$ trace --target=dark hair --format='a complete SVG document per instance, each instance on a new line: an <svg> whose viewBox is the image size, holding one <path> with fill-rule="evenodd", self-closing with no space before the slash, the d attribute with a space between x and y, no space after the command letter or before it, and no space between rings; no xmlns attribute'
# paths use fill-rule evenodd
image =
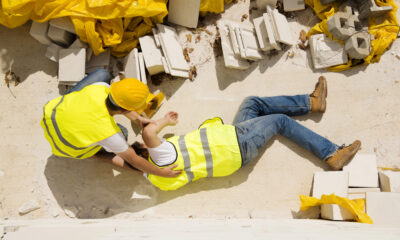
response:
<svg viewBox="0 0 400 240"><path fill-rule="evenodd" d="M107 108L113 111L126 111L126 109L120 107L115 105L115 103L114 105L110 99L110 94L106 99L106 104Z"/></svg>
<svg viewBox="0 0 400 240"><path fill-rule="evenodd" d="M147 160L149 156L149 153L147 148L143 148L139 142L136 141L131 145L134 150L136 153L138 155L146 159Z"/></svg>

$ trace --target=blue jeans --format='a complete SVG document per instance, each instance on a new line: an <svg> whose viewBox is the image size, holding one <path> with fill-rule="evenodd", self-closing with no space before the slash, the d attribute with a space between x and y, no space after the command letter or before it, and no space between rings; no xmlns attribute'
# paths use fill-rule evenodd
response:
<svg viewBox="0 0 400 240"><path fill-rule="evenodd" d="M103 82L109 84L110 84L111 80L110 74L104 69L103 68L99 68L92 72L80 81L68 91L67 92L66 94L73 92L82 90L85 87L97 82ZM126 140L128 139L128 129L118 123L117 124L118 126L121 130Z"/></svg>
<svg viewBox="0 0 400 240"><path fill-rule="evenodd" d="M301 147L311 152L322 160L325 160L334 154L339 147L327 139L317 134L305 127L301 125L288 116L297 116L304 115L310 112L311 108L309 95L297 95L295 96L257 97L252 96L245 99L240 106L238 111L234 119L233 125L235 125L242 157L243 165L244 166L257 157L260 151L268 140L274 135L281 134L294 142Z"/></svg>

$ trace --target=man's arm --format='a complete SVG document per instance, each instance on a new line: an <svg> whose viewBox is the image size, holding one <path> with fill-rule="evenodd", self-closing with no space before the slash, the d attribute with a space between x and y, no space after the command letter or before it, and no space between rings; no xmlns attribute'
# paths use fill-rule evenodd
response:
<svg viewBox="0 0 400 240"><path fill-rule="evenodd" d="M157 135L164 127L171 125L175 125L178 121L178 113L172 111L167 113L164 117L153 122L148 124L143 130L142 137L144 142L149 148L153 148L157 147L161 144L160 140Z"/></svg>
<svg viewBox="0 0 400 240"><path fill-rule="evenodd" d="M133 122L138 125L142 128L150 123L154 122L154 121L144 117L137 113L138 112L132 111L130 111L123 114L125 116Z"/></svg>

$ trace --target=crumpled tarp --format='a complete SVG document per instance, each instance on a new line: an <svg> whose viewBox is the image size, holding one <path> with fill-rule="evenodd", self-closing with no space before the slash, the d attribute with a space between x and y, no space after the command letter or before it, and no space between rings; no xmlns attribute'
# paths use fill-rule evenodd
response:
<svg viewBox="0 0 400 240"><path fill-rule="evenodd" d="M377 6L392 6L394 9L380 18L368 18L368 32L376 38L371 41L372 50L369 56L361 60L351 58L347 64L332 67L327 69L330 71L341 71L358 66L372 63L379 62L380 58L392 42L396 40L399 30L399 24L396 16L397 6L393 0L376 0ZM333 38L331 33L329 31L327 24L327 20L337 12L339 11L339 6L344 1L338 1L325 5L321 4L320 0L305 0L306 4L312 8L321 20L321 22L317 24L307 33L308 39L311 35L323 33L332 39L342 43L344 42Z"/></svg>
<svg viewBox="0 0 400 240"><path fill-rule="evenodd" d="M155 23L161 23L168 13L166 4L168 0L0 0L0 24L10 28L14 28L22 25L29 20L40 22L44 22L53 18L57 18L69 16L74 24L76 32L80 39L89 43L95 55L105 51L104 47L110 47L113 55L117 57L124 56L137 46L139 37L143 36L151 32L151 30ZM219 13L224 11L224 0L201 0L201 13L210 12ZM233 0L225 0L225 2L230 2Z"/></svg>
<svg viewBox="0 0 400 240"><path fill-rule="evenodd" d="M354 216L354 217L357 222L364 223L373 224L372 220L364 211L365 204L363 199L359 199L351 200L347 198L340 197L333 194L329 195L322 195L320 199L313 197L302 195L300 195L300 199L301 205L300 209L303 211L311 207L318 206L325 204L337 204L345 208L351 212Z"/></svg>

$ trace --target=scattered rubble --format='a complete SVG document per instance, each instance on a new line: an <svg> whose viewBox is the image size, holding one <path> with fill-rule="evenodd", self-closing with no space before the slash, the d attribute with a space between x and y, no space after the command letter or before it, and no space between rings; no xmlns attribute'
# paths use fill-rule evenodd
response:
<svg viewBox="0 0 400 240"><path fill-rule="evenodd" d="M189 63L190 62L190 58L188 53L188 49L186 47L184 50L183 48L183 53L185 60Z"/></svg>
<svg viewBox="0 0 400 240"><path fill-rule="evenodd" d="M242 22L248 18L248 14L244 14L243 16L242 14L241 21Z"/></svg>
<svg viewBox="0 0 400 240"><path fill-rule="evenodd" d="M18 210L18 211L20 215L24 215L33 211L40 209L40 206L37 200L36 200L33 199L28 202L24 203Z"/></svg>
<svg viewBox="0 0 400 240"><path fill-rule="evenodd" d="M299 38L303 44L307 41L307 34L305 30L301 30Z"/></svg>
<svg viewBox="0 0 400 240"><path fill-rule="evenodd" d="M190 68L189 75L189 79L193 81L197 76L197 70L196 66L191 66Z"/></svg>
<svg viewBox="0 0 400 240"><path fill-rule="evenodd" d="M186 37L187 37L187 41L190 42L192 41L192 35L191 34L187 34Z"/></svg>

